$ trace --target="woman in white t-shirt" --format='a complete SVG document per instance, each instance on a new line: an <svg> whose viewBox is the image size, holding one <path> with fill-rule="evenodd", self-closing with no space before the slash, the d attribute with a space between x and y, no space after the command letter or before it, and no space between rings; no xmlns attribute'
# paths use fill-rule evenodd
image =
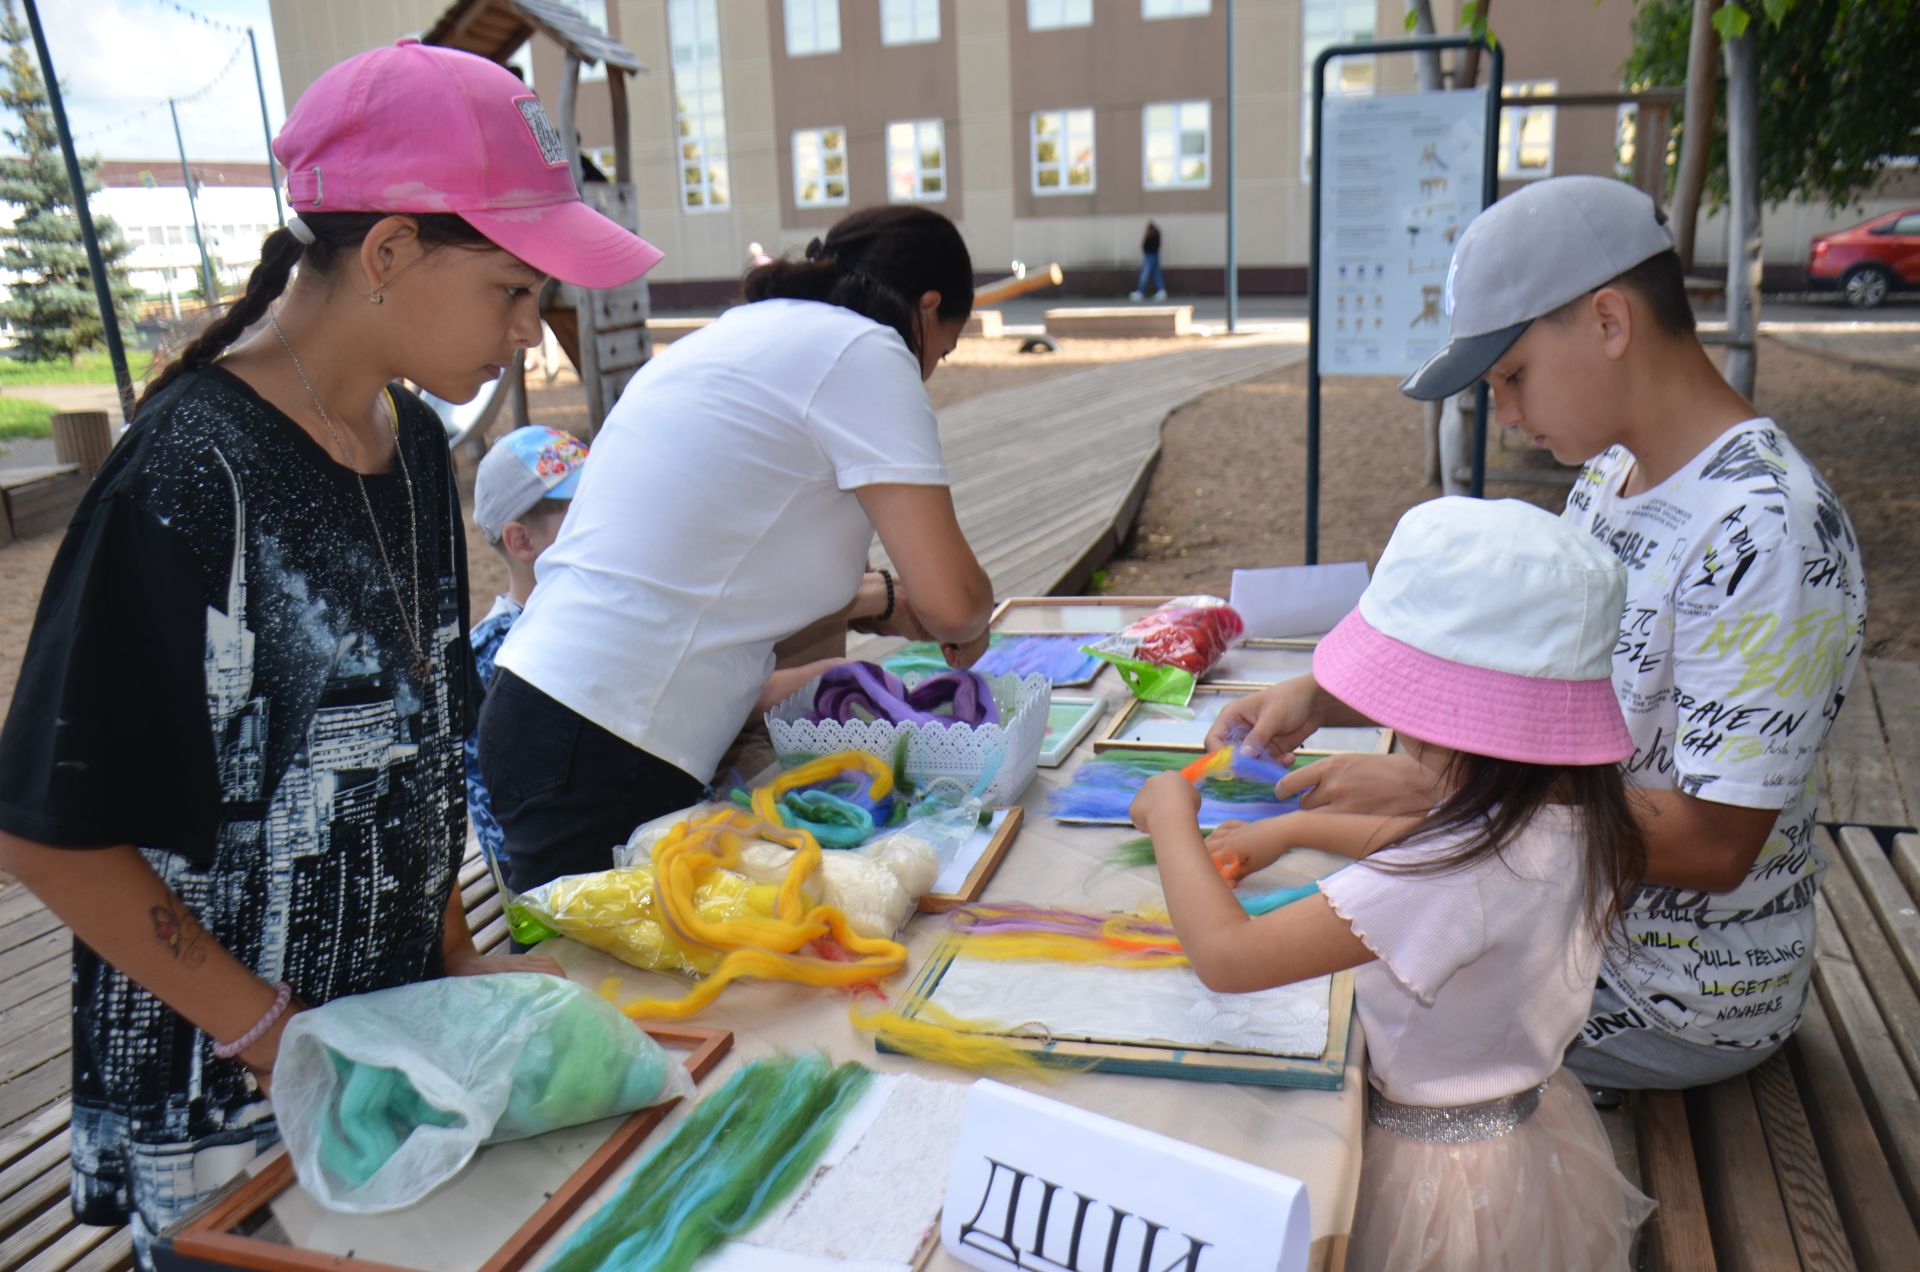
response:
<svg viewBox="0 0 1920 1272"><path fill-rule="evenodd" d="M768 690L777 643L829 618L942 641L953 664L965 667L984 649L992 587L958 527L925 380L955 344L973 303L971 260L957 229L936 211L904 206L861 210L842 219L798 261L777 260L748 272L746 300L636 374L601 430L558 539L539 561L538 584L501 650L479 724L479 759L506 842L511 887L522 891L554 877L609 867L612 850L638 823L697 801L728 746ZM864 568L876 530L898 576Z"/></svg>

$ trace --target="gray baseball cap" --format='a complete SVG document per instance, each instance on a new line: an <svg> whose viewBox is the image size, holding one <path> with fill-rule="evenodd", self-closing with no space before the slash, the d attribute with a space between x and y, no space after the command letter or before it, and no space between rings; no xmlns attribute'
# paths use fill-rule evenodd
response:
<svg viewBox="0 0 1920 1272"><path fill-rule="evenodd" d="M499 543L507 524L524 516L542 500L570 500L578 487L581 469L588 455L587 447L571 433L543 425L526 425L506 433L489 448L477 467L474 491L474 519L490 543Z"/></svg>
<svg viewBox="0 0 1920 1272"><path fill-rule="evenodd" d="M1538 318L1603 285L1645 261L1674 247L1671 235L1649 196L1622 181L1594 176L1569 176L1539 180L1492 204L1475 217L1458 239L1445 281L1444 306L1450 318L1450 340L1400 386L1403 392L1417 400L1438 400L1460 392L1482 377Z"/></svg>

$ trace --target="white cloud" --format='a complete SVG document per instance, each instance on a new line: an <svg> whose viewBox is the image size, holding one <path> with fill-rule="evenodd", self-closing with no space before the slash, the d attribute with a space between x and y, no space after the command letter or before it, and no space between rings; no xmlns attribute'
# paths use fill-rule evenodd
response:
<svg viewBox="0 0 1920 1272"><path fill-rule="evenodd" d="M167 98L189 98L220 77L205 97L179 105L180 126L190 160L265 160L266 142L251 59L243 33L206 25L151 0L86 0L40 5L49 47L63 89L69 120L80 152L110 158L166 158L177 154ZM189 9L233 27L255 27L270 116L276 130L284 117L267 0L183 0Z"/></svg>

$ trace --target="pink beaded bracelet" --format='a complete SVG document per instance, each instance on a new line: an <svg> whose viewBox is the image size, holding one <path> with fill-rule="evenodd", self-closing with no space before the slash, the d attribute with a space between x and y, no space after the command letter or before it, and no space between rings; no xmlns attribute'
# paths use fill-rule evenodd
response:
<svg viewBox="0 0 1920 1272"><path fill-rule="evenodd" d="M289 983L281 982L276 985L276 995L272 1005L255 1025L240 1037L229 1042L216 1044L212 1053L219 1059L234 1059L265 1036L289 1006L293 994Z"/></svg>

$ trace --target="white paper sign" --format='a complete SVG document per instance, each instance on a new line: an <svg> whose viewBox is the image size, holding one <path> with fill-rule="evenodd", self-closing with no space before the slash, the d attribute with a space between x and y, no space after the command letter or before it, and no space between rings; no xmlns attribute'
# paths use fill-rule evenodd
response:
<svg viewBox="0 0 1920 1272"><path fill-rule="evenodd" d="M1233 571L1230 602L1246 624L1246 636L1257 638L1275 638L1324 635L1356 605L1369 580L1364 561L1306 566L1282 567Z"/></svg>
<svg viewBox="0 0 1920 1272"><path fill-rule="evenodd" d="M1323 99L1320 210L1319 368L1321 375L1407 375L1418 369L1447 338L1449 327L1445 287L1454 241L1481 207L1486 108L1485 90L1327 97Z"/></svg>
<svg viewBox="0 0 1920 1272"><path fill-rule="evenodd" d="M969 1093L941 1220L942 1245L955 1257L987 1272L1134 1272L1305 1272L1312 1234L1305 1185L1295 1179L1016 1088L981 1079Z"/></svg>

